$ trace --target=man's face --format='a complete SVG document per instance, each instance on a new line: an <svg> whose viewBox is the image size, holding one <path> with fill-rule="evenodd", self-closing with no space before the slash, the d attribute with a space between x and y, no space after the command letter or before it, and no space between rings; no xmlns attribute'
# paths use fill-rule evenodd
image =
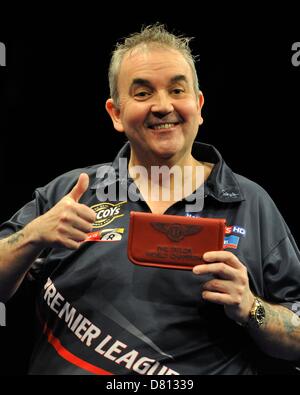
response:
<svg viewBox="0 0 300 395"><path fill-rule="evenodd" d="M203 96L195 93L193 86L193 78L191 68L182 55L177 50L154 48L146 49L137 49L125 56L121 65L118 83L120 102L119 110L115 108L110 98L107 103L107 109L113 120L115 128L121 132L125 132L137 157L141 159L152 160L170 159L176 162L189 154L199 126L203 121L200 113L203 102Z"/></svg>

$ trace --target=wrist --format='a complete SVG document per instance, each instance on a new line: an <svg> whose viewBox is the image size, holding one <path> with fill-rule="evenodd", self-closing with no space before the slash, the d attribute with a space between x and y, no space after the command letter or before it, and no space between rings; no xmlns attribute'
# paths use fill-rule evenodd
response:
<svg viewBox="0 0 300 395"><path fill-rule="evenodd" d="M28 223L24 229L24 233L26 237L28 244L43 249L45 246L41 236L41 233L39 231L39 226L38 222L39 218L35 218L32 222Z"/></svg>
<svg viewBox="0 0 300 395"><path fill-rule="evenodd" d="M254 299L246 320L244 321L236 321L237 324L246 328L251 326L252 327L258 328L262 326L265 321L266 315L263 301L258 297L254 296Z"/></svg>

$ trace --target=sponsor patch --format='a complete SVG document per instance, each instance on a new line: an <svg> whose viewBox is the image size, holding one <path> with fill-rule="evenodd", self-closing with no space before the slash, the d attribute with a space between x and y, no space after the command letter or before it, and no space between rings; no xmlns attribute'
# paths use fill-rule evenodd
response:
<svg viewBox="0 0 300 395"><path fill-rule="evenodd" d="M224 241L224 249L229 248L237 249L240 238L240 237L233 235L229 235L231 236L225 236Z"/></svg>
<svg viewBox="0 0 300 395"><path fill-rule="evenodd" d="M127 201L124 201L114 204L106 202L103 202L90 207L96 212L96 220L94 224L93 223L93 228L98 229L96 228L101 228L108 225L116 219L122 217L125 213L121 214L121 210L122 206Z"/></svg>
<svg viewBox="0 0 300 395"><path fill-rule="evenodd" d="M124 228L114 228L112 229L105 229L89 233L88 234L86 240L85 238L85 242L91 242L112 241L119 241L122 239L124 232Z"/></svg>
<svg viewBox="0 0 300 395"><path fill-rule="evenodd" d="M226 235L233 234L237 234L244 237L245 235L246 237L246 230L243 228L239 226L235 225L231 226L226 226L225 229L225 233Z"/></svg>

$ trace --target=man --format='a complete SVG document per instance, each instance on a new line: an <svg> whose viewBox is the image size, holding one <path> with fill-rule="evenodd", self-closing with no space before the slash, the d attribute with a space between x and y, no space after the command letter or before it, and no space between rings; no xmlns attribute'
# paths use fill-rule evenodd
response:
<svg viewBox="0 0 300 395"><path fill-rule="evenodd" d="M160 25L153 25L128 38L115 49L109 69L111 97L105 104L117 132L124 132L129 140L112 163L72 171L59 177L44 187L36 190L35 198L1 227L0 234L4 238L0 244L1 299L5 301L14 293L26 276L35 279L40 285L37 307L42 330L34 352L30 369L31 374L155 374L166 375L189 374L256 374L255 359L259 348L268 355L292 361L300 360L300 324L296 313L300 302L300 255L289 230L270 197L256 184L232 172L214 147L194 142L202 118L203 94L199 91L194 62L186 39L169 33ZM134 266L126 257L129 211L141 211L162 214L226 218L227 224L224 251L209 251L204 256L205 264L195 266L193 272ZM166 184L171 190L168 199L158 199L151 193L156 187L161 197L166 187L163 178L151 176L154 167L180 170ZM186 212L186 206L192 191L204 189L204 207L196 212ZM178 185L187 185L180 198L174 196ZM126 199L123 193L134 190ZM203 177L196 177L200 167ZM110 192L105 202L107 187ZM123 163L128 163L125 173ZM137 168L142 170L137 178ZM188 177L183 171L189 169Z"/></svg>

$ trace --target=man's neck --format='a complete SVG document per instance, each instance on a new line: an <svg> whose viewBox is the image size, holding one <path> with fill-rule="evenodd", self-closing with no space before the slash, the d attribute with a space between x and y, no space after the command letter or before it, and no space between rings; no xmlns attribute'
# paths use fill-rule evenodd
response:
<svg viewBox="0 0 300 395"><path fill-rule="evenodd" d="M148 174L151 175L151 170L155 167L161 168L162 167L171 169L175 167L179 167L183 171L185 166L189 167L194 167L198 165L202 165L202 162L197 161L190 152L180 157L160 158L144 157L146 156L139 157L135 152L131 151L130 159L129 164L129 172L132 167L141 166L146 169Z"/></svg>
<svg viewBox="0 0 300 395"><path fill-rule="evenodd" d="M161 160L151 164L139 161L134 155L131 156L129 164L129 174L132 177L145 200L151 208L159 206L163 212L174 203L190 195L203 184L208 177L212 169L213 165L211 164L197 161L191 154L173 164L171 160Z"/></svg>

